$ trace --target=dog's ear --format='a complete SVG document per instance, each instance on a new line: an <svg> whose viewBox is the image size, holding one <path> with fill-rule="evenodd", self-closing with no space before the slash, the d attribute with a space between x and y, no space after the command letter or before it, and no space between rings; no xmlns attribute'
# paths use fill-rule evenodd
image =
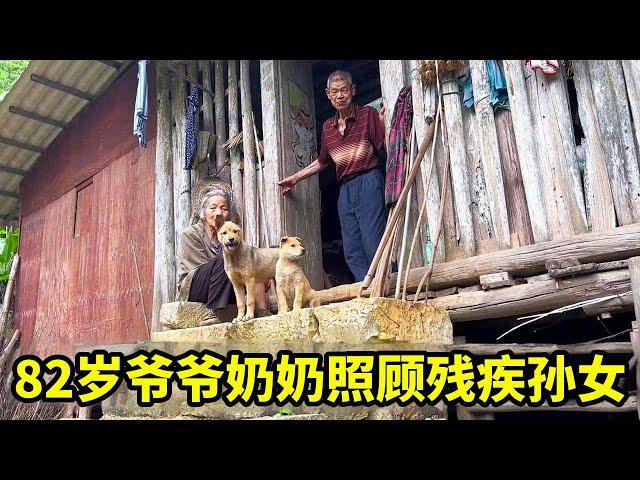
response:
<svg viewBox="0 0 640 480"><path fill-rule="evenodd" d="M281 236L281 240L280 242L281 244L285 243L288 239L288 237L287 236L283 236L282 238Z"/></svg>
<svg viewBox="0 0 640 480"><path fill-rule="evenodd" d="M293 237L296 239L301 243L302 243L302 239L299 237Z"/></svg>

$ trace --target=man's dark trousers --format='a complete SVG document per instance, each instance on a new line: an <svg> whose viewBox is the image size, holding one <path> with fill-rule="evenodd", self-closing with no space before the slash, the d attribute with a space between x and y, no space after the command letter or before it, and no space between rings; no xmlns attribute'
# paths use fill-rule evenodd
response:
<svg viewBox="0 0 640 480"><path fill-rule="evenodd" d="M344 252L346 261L357 282L363 280L373 259L385 229L387 216L387 210L384 199L384 176L380 169L376 168L348 180L341 185L338 203L338 208L341 226Z"/></svg>

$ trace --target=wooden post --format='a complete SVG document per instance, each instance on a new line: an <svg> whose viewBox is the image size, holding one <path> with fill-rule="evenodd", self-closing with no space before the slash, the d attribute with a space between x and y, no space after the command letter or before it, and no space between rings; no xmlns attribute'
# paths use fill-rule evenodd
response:
<svg viewBox="0 0 640 480"><path fill-rule="evenodd" d="M628 264L631 283L631 287L633 295L634 311L636 320L632 322L631 342L635 357L636 357L636 391L638 414L640 417L640 257L636 257L629 259Z"/></svg>
<svg viewBox="0 0 640 480"><path fill-rule="evenodd" d="M175 255L179 250L179 240L181 232L188 227L191 213L191 193L190 170L184 170L185 154L186 122L186 107L187 97L185 81L178 76L174 76L172 84L172 112L174 129L172 133L173 149L173 177L174 221ZM181 73L186 75L184 64L181 63L175 67Z"/></svg>
<svg viewBox="0 0 640 480"><path fill-rule="evenodd" d="M506 200L500 154L493 109L490 103L490 90L487 67L484 60L470 60L470 65L474 95L475 112L478 129L479 150L480 152L489 205L491 211L493 234L503 248L510 248L510 234Z"/></svg>
<svg viewBox="0 0 640 480"><path fill-rule="evenodd" d="M552 230L552 238L563 238L587 232L586 215L581 179L577 164L576 147L563 67L556 74L548 76L538 69L531 73L526 82L528 91L531 111L534 119L534 127L533 132L536 139L543 182L547 197L545 201L551 202L556 221Z"/></svg>
<svg viewBox="0 0 640 480"><path fill-rule="evenodd" d="M244 226L245 238L251 246L259 246L258 231L257 183L256 170L256 147L253 133L252 118L252 100L250 81L250 62L247 60L240 60L240 69L241 110L242 116L243 148L244 159L243 160L243 186Z"/></svg>
<svg viewBox="0 0 640 480"><path fill-rule="evenodd" d="M507 81L510 106L513 123L513 128L524 188L534 241L539 242L547 241L550 237L547 220L548 210L543 192L542 179L539 167L539 158L533 134L532 118L526 89L522 60L504 60L505 77Z"/></svg>
<svg viewBox="0 0 640 480"><path fill-rule="evenodd" d="M449 150L454 201L457 224L459 231L460 245L467 256L473 256L475 252L475 239L472 215L470 207L471 199L469 188L470 183L468 175L461 107L462 102L459 85L452 75L448 75L442 84L444 109L445 113L444 118L449 140Z"/></svg>
<svg viewBox="0 0 640 480"><path fill-rule="evenodd" d="M18 253L16 253L13 259L8 281L3 300L2 309L0 312L0 345L2 345L5 329L6 331L9 310L12 302L11 301L16 277L20 261L20 257Z"/></svg>
<svg viewBox="0 0 640 480"><path fill-rule="evenodd" d="M632 124L627 100L624 79L621 62L616 60L594 60L587 62L593 91L593 95L605 153L605 158L617 217L619 226L640 222L640 174Z"/></svg>
<svg viewBox="0 0 640 480"><path fill-rule="evenodd" d="M239 133L239 117L237 64L236 60L228 60L228 100L229 110L228 114L229 122L229 138L231 138ZM233 201L236 209L242 216L243 208L242 175L241 168L241 154L240 154L239 146L232 149L230 153L231 182L233 194Z"/></svg>
<svg viewBox="0 0 640 480"><path fill-rule="evenodd" d="M444 207L441 206L443 213L442 237L438 251L444 246L444 252L446 261L458 258L458 253L461 249L458 246L458 240L455 217L455 210L453 202L453 188L451 180L451 175L449 174L447 180L448 184L447 188L449 193L443 197L445 199L440 198L440 202L444 201ZM444 139L444 133L446 112L442 109L440 123L440 134L433 140L436 141L435 160L438 168L437 172L440 179L440 190L443 191L442 184L446 166L449 161L449 148ZM435 230L430 233L432 237L436 234L437 226L438 214L433 221Z"/></svg>
<svg viewBox="0 0 640 480"><path fill-rule="evenodd" d="M204 92L203 97L203 130L210 132L209 142L213 145L213 148L210 144L209 152L216 152L215 146L216 142L214 114L214 100L212 96ZM213 92L211 74L211 64L209 60L201 60L201 67L203 74L203 86ZM217 167L215 155L208 154L207 176L211 171L215 172Z"/></svg>
<svg viewBox="0 0 640 480"><path fill-rule="evenodd" d="M463 128L465 136L465 142L467 161L467 171L469 172L470 184L471 206L475 240L477 246L481 242L490 238L493 231L492 224L492 217L487 196L481 156L478 145L478 134L476 113L466 107L462 107Z"/></svg>
<svg viewBox="0 0 640 480"><path fill-rule="evenodd" d="M160 331L159 318L160 309L163 303L170 302L175 299L176 279L175 247L174 236L174 200L172 150L172 129L171 106L169 95L169 80L166 67L161 63L157 63L157 127L155 173L154 265L154 280L152 322L152 332Z"/></svg>
<svg viewBox="0 0 640 480"><path fill-rule="evenodd" d="M534 240L520 165L514 132L511 112L506 109L495 113L495 121L501 160L510 230L512 234L517 233L521 245L532 244Z"/></svg>
<svg viewBox="0 0 640 480"><path fill-rule="evenodd" d="M595 103L587 61L577 59L573 64L573 76L577 94L580 121L586 138L585 158L586 162L585 171L585 195L591 222L592 231L603 231L616 227L616 219L611 187L607 170L607 161L603 143L603 135L598 120L597 108Z"/></svg>
<svg viewBox="0 0 640 480"><path fill-rule="evenodd" d="M229 158L227 151L222 146L227 140L227 133L225 117L225 100L224 95L225 91L224 84L224 79L223 60L215 60L214 66L215 98L215 128L217 133L216 140L216 160L218 176L223 180L229 183L231 182L230 169L228 164Z"/></svg>
<svg viewBox="0 0 640 480"><path fill-rule="evenodd" d="M385 132L387 139L390 131L391 120L396 101L399 93L405 84L405 79L404 62L401 60L380 60L379 63L381 89L385 108Z"/></svg>
<svg viewBox="0 0 640 480"><path fill-rule="evenodd" d="M623 60L622 64L626 89L631 110L631 115L634 120L633 123L636 141L636 145L640 146L640 60Z"/></svg>

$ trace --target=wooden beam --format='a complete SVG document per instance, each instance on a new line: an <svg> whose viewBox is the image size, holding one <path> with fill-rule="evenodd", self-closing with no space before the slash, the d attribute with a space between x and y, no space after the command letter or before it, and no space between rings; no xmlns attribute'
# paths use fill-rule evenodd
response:
<svg viewBox="0 0 640 480"><path fill-rule="evenodd" d="M626 259L640 254L640 222L603 232L587 233L571 237L484 254L434 265L432 276L430 282L430 288L435 290L455 286L468 286L478 283L478 276L498 271L507 271L516 276L530 276L545 273L545 261L550 257L558 259L576 257L582 262L600 262ZM349 300L356 297L360 287L360 282L321 291L320 297L323 304ZM410 269L407 285L409 292L415 290L427 267ZM395 273L390 276L390 283L395 282ZM366 290L363 295L369 294Z"/></svg>
<svg viewBox="0 0 640 480"><path fill-rule="evenodd" d="M64 93L75 96L82 99L89 101L93 101L94 97L88 93L52 80L42 76L35 74L31 74L30 81L44 85L50 88L55 89Z"/></svg>
<svg viewBox="0 0 640 480"><path fill-rule="evenodd" d="M19 196L17 193L4 190L0 190L0 196L3 196L13 198L19 198Z"/></svg>
<svg viewBox="0 0 640 480"><path fill-rule="evenodd" d="M594 299L612 295L628 293L631 289L628 269L621 270L583 275L570 279L554 279L527 284L518 285L492 290L453 295L427 300L428 304L443 306L448 312L452 322L461 322L513 317L549 311L581 301Z"/></svg>
<svg viewBox="0 0 640 480"><path fill-rule="evenodd" d="M483 290L495 289L497 288L514 285L514 280L511 275L507 272L498 272L496 273L486 274L479 277L481 286Z"/></svg>
<svg viewBox="0 0 640 480"><path fill-rule="evenodd" d="M63 122L44 116L37 114L38 113L28 111L14 106L9 106L9 112L18 115L43 123L51 125L62 129L66 128L67 124Z"/></svg>
<svg viewBox="0 0 640 480"><path fill-rule="evenodd" d="M632 322L631 342L633 346L634 354L636 358L636 383L638 406L638 414L640 417L640 257L635 257L629 260L629 269L631 280L631 284L633 295L634 308L636 321Z"/></svg>
<svg viewBox="0 0 640 480"><path fill-rule="evenodd" d="M116 70L118 70L121 68L122 64L113 60L95 60L98 62L113 68Z"/></svg>
<svg viewBox="0 0 640 480"><path fill-rule="evenodd" d="M5 136L0 136L0 143L2 143L17 148L34 152L42 154L46 150L41 147L29 144L12 139L4 137Z"/></svg>
<svg viewBox="0 0 640 480"><path fill-rule="evenodd" d="M504 350L508 350L515 354L550 353L561 350L565 351L569 354L588 354L596 350L602 351L612 354L634 354L631 342L609 342L607 343L579 344L560 345L558 344L516 344L512 343L506 344L496 344L466 343L447 345L445 348L450 351L455 350L464 350L479 355L495 355Z"/></svg>
<svg viewBox="0 0 640 480"><path fill-rule="evenodd" d="M170 81L165 65L158 64L156 72L157 83L157 132L155 162L155 185L154 260L153 307L151 331L155 332L160 330L159 317L161 307L163 303L172 302L175 298L176 282L175 242L174 237L174 191L172 157L172 129L171 102L169 97L170 87Z"/></svg>
<svg viewBox="0 0 640 480"><path fill-rule="evenodd" d="M0 165L0 172L9 173L21 176L25 176L28 172L25 170L12 167L4 165Z"/></svg>

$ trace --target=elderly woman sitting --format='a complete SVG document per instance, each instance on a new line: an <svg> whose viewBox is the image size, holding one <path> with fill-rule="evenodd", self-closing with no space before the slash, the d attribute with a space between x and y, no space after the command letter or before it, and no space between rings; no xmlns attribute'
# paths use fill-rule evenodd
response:
<svg viewBox="0 0 640 480"><path fill-rule="evenodd" d="M215 189L208 192L203 196L198 222L185 229L181 234L178 261L178 277L177 294L178 300L184 300L203 303L214 312L235 302L233 288L225 272L221 245L217 238L217 231L226 220L238 222L237 214L232 213L231 202L227 193L222 190ZM264 285L255 285L256 303L258 310L267 310L267 305ZM205 324L221 323L217 315L212 320L208 320Z"/></svg>

